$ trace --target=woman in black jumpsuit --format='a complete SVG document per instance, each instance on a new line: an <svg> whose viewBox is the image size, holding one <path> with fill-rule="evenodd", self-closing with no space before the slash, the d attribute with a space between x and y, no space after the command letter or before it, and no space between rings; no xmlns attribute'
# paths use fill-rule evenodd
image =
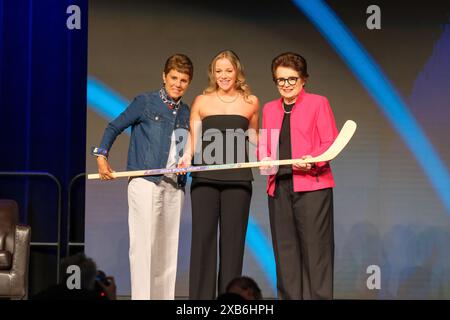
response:
<svg viewBox="0 0 450 320"><path fill-rule="evenodd" d="M192 211L192 234L189 289L190 299L216 299L216 283L218 283L218 294L224 293L228 283L236 277L241 276L246 232L252 191L252 169L235 169L229 170L192 173L191 195ZM194 101L191 112L191 138L194 156L194 165L248 162L247 145L248 140L256 144L256 133L258 129L258 99L252 95L246 83L240 62L236 54L230 51L223 51L214 58L209 67L210 84L203 94L198 96ZM217 280L217 233L219 225L219 267Z"/></svg>

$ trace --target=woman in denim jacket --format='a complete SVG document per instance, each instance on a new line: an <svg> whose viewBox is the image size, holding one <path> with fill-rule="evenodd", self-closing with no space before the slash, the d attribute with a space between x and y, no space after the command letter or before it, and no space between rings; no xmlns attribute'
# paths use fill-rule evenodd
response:
<svg viewBox="0 0 450 320"><path fill-rule="evenodd" d="M176 54L166 60L163 75L164 86L159 90L142 94L136 97L123 113L110 123L105 130L100 146L93 149L93 154L97 156L98 171L102 180L113 180L112 170L107 160L109 151L117 136L131 125L131 136L128 154L127 170L139 170L172 167L179 165L188 166L190 162L189 157L182 157L188 135L190 109L181 99L193 78L193 66L191 61L186 55ZM184 186L186 176L162 175L138 177L129 180L128 191L130 250L129 249L132 300L157 299L174 299L180 218L184 199Z"/></svg>

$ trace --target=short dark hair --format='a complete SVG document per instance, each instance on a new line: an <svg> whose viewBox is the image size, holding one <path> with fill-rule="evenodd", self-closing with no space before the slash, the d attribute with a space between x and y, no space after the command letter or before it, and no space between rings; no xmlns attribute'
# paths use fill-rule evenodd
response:
<svg viewBox="0 0 450 320"><path fill-rule="evenodd" d="M298 72L301 78L305 81L309 76L307 72L307 64L306 59L299 54L291 52L287 52L279 55L275 57L272 61L271 69L274 81L276 77L276 69L281 66L290 68Z"/></svg>
<svg viewBox="0 0 450 320"><path fill-rule="evenodd" d="M189 81L192 81L193 77L193 64L189 57L183 54L181 54L177 53L169 57L166 61L164 69L164 72L166 75L173 69L181 73L185 73L185 74L189 75Z"/></svg>
<svg viewBox="0 0 450 320"><path fill-rule="evenodd" d="M234 279L230 281L231 282L227 285L226 292L230 292L231 289L236 287L240 288L244 290L251 290L254 298L256 300L261 300L262 298L262 294L260 289L256 282L256 281L249 277L245 276L241 276Z"/></svg>

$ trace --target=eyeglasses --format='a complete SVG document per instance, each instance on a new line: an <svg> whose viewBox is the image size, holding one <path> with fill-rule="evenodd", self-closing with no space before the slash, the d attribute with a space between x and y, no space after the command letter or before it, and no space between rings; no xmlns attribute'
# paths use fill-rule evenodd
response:
<svg viewBox="0 0 450 320"><path fill-rule="evenodd" d="M300 77L289 77L287 78L278 78L274 79L275 83L279 86L281 87L285 86L286 82L290 85L295 85L297 82L299 78Z"/></svg>

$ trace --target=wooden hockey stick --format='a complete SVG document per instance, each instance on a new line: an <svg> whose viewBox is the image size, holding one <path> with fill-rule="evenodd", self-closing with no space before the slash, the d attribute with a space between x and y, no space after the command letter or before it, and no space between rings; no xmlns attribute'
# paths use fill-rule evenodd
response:
<svg viewBox="0 0 450 320"><path fill-rule="evenodd" d="M333 143L325 152L318 156L307 159L296 159L278 160L224 164L217 165L195 166L184 168L168 168L144 170L131 171L115 172L111 174L116 178L123 177L129 177L155 175L183 173L203 171L224 170L244 168L249 168L265 166L270 166L291 165L295 163L313 163L329 161L338 156L351 139L358 125L352 120L347 120ZM99 179L101 175L97 174L89 174L87 179Z"/></svg>

